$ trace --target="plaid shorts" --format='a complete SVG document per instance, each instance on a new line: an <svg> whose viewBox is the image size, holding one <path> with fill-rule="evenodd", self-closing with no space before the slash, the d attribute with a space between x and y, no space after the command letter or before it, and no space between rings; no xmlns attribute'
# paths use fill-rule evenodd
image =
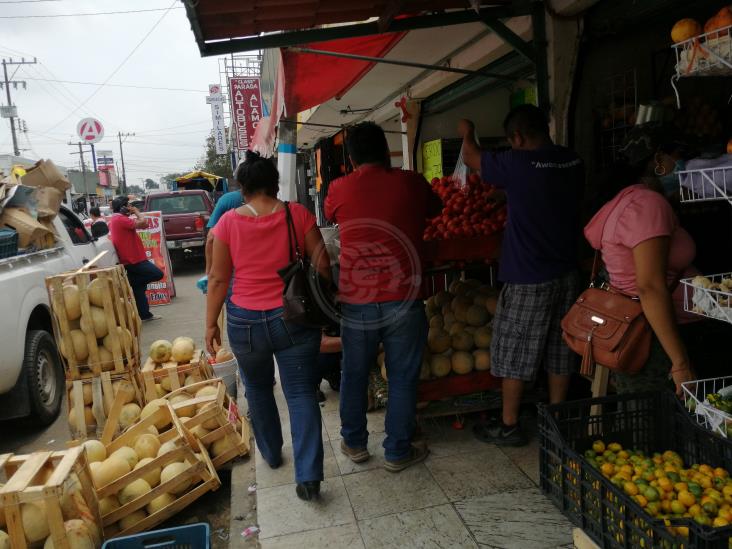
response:
<svg viewBox="0 0 732 549"><path fill-rule="evenodd" d="M496 315L493 321L493 337L491 345L491 371L496 377L533 381L541 365L550 373L567 376L576 369L577 356L563 341L560 323L580 293L578 273L573 271L556 279L538 284L506 284L500 294Z"/></svg>

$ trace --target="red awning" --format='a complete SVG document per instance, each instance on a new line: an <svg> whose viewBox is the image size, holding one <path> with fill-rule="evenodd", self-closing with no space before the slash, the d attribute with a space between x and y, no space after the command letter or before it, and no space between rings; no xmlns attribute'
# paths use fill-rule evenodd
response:
<svg viewBox="0 0 732 549"><path fill-rule="evenodd" d="M285 85L285 101L288 117L326 102L332 98L342 96L353 86L375 65L371 62L326 56L316 54L296 52L282 49ZM307 48L374 57L384 57L407 33L392 33L307 44Z"/></svg>

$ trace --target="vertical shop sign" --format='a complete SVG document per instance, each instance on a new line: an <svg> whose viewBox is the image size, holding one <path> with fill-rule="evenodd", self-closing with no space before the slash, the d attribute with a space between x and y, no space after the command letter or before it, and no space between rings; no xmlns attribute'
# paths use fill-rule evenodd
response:
<svg viewBox="0 0 732 549"><path fill-rule="evenodd" d="M225 101L220 85L212 83L209 87L209 96L207 96L206 101L211 107L213 132L216 154L221 155L226 154L226 144L225 125L223 111L223 104Z"/></svg>
<svg viewBox="0 0 732 549"><path fill-rule="evenodd" d="M249 149L255 130L262 117L262 106L259 77L233 77L229 79L230 93L230 103L232 123L235 133L235 148L240 151Z"/></svg>
<svg viewBox="0 0 732 549"><path fill-rule="evenodd" d="M424 142L422 151L423 175L430 182L435 178L440 178L443 176L442 153L442 143L441 139Z"/></svg>
<svg viewBox="0 0 732 549"><path fill-rule="evenodd" d="M162 211L153 211L144 213L149 225L145 228L136 230L141 239L146 253L147 259L153 262L164 274L163 278L159 281L148 284L146 293L150 306L169 304L175 293L172 277L172 271L163 226Z"/></svg>

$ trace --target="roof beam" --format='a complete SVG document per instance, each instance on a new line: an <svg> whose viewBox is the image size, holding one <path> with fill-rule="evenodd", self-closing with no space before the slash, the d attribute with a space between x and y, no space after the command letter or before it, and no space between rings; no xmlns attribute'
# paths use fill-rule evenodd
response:
<svg viewBox="0 0 732 549"><path fill-rule="evenodd" d="M294 46L316 42L371 35L380 34L378 20L372 22L269 34L214 42L199 42L199 49L204 57L264 49ZM514 5L484 8L477 12L471 9L421 15L393 20L386 32L398 32L478 22L490 17L501 19L531 14L530 3L522 2ZM195 27L194 17L192 21Z"/></svg>
<svg viewBox="0 0 732 549"><path fill-rule="evenodd" d="M386 5L378 21L378 27L380 32L385 32L390 26L397 15L402 13L402 9L405 3L405 0L389 0Z"/></svg>
<svg viewBox="0 0 732 549"><path fill-rule="evenodd" d="M536 52L532 44L526 41L514 32L499 19L492 17L485 17L482 22L508 44L514 48L518 53L522 55L534 64L536 58Z"/></svg>

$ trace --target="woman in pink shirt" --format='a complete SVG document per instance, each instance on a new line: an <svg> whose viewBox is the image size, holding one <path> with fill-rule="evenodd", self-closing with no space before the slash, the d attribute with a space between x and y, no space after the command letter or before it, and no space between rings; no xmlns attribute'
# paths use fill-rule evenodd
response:
<svg viewBox="0 0 732 549"><path fill-rule="evenodd" d="M643 311L654 332L650 358L637 375L616 374L617 392L636 392L665 388L670 375L680 395L680 383L693 379L689 358L677 324L691 320L683 313L682 292L677 281L691 270L696 251L692 238L680 225L669 203L662 194L663 186L659 184L659 178L673 174L676 162L673 154L678 146L670 141L662 126L647 125L638 128L632 132L621 151L628 163L620 176L613 182L620 190L615 197L602 207L585 228L584 233L591 246L600 251L611 285L627 293L639 296Z"/></svg>
<svg viewBox="0 0 732 549"><path fill-rule="evenodd" d="M314 216L301 205L284 203L278 200L279 174L271 161L251 152L246 152L246 160L237 170L245 204L224 214L212 231L214 236L212 264L208 279L206 344L210 354L222 343L217 322L233 275L232 295L227 302L227 330L229 342L238 362L245 389L258 450L273 469L281 466L283 441L279 415L273 392L275 357L277 362L282 388L288 405L295 462L296 492L301 499L310 500L318 497L323 476L322 419L315 389L320 380L316 364L322 332L285 321L282 317L283 282L277 272L291 262L285 207L290 208L299 245L323 277L330 278L329 258Z"/></svg>

